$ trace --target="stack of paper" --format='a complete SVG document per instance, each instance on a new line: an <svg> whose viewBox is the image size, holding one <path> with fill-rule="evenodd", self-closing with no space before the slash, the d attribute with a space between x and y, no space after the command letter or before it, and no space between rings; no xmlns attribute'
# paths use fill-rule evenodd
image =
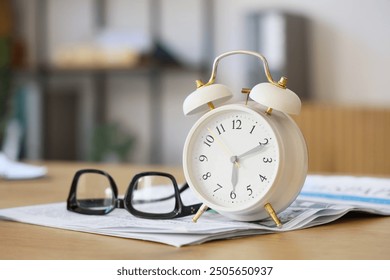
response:
<svg viewBox="0 0 390 280"><path fill-rule="evenodd" d="M390 179L341 176L325 176L309 175L302 190L302 191L294 203L279 215L283 224L283 228L277 228L271 219L258 222L239 222L228 219L215 212L208 212L202 215L197 223L193 223L190 217L168 220L152 220L136 218L123 209L116 209L106 216L92 216L79 214L67 211L65 203L58 203L6 209L0 210L0 218L15 221L51 227L106 235L154 241L176 246L199 244L207 241L219 239L234 238L242 236L294 230L315 226L333 221L351 211L362 211L382 215L390 215ZM183 192L183 200L188 204L193 203L194 199L190 190Z"/></svg>

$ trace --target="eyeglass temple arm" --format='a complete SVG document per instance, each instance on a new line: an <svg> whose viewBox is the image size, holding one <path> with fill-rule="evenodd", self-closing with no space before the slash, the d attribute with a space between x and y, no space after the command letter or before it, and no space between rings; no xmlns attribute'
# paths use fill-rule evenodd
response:
<svg viewBox="0 0 390 280"><path fill-rule="evenodd" d="M187 205L183 206L182 212L181 216L187 216L191 215L196 214L199 209L200 209L203 204L201 203L197 203L199 204ZM208 209L204 211L208 211L213 209L209 208Z"/></svg>

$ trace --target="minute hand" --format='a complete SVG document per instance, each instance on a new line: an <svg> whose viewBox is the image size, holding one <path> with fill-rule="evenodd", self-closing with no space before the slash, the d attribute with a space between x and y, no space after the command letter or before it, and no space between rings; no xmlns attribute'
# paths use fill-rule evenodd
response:
<svg viewBox="0 0 390 280"><path fill-rule="evenodd" d="M242 154L237 156L237 160L241 159L242 158L257 152L263 149L264 147L263 145L259 145L251 149L246 152L242 153Z"/></svg>

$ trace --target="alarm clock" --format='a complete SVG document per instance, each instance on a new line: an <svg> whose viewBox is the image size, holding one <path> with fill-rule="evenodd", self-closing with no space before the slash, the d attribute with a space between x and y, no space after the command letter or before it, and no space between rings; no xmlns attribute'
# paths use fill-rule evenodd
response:
<svg viewBox="0 0 390 280"><path fill-rule="evenodd" d="M301 102L298 96L286 87L287 78L283 77L277 83L273 80L265 57L259 53L248 51L231 51L218 56L214 61L211 77L206 84L197 80L197 89L184 100L183 109L185 115L208 111L196 121L190 130L184 144L183 155L183 168L185 177L191 189L203 204L193 219L195 223L205 210L210 208L227 217L241 221L256 221L271 217L278 227L283 226L277 214L284 210L295 200L303 185L307 174L308 164L308 155L305 140L299 128L289 114L300 114ZM258 84L252 90L244 89L243 93L248 94L245 102L225 104L233 95L227 86L215 83L218 63L224 57L241 54L254 56L262 60L268 82Z"/></svg>

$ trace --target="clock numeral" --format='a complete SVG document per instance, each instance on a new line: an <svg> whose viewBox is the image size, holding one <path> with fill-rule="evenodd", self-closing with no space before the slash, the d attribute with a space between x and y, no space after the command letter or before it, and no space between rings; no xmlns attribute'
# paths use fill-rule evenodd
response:
<svg viewBox="0 0 390 280"><path fill-rule="evenodd" d="M211 173L210 172L208 172L204 174L202 176L203 181L204 180L206 180L211 177Z"/></svg>
<svg viewBox="0 0 390 280"><path fill-rule="evenodd" d="M205 162L203 161L208 161L208 160L207 156L203 155L200 155L198 159L200 160L198 161Z"/></svg>
<svg viewBox="0 0 390 280"><path fill-rule="evenodd" d="M267 180L267 178L266 177L260 174L259 175L262 183L263 182Z"/></svg>
<svg viewBox="0 0 390 280"><path fill-rule="evenodd" d="M264 145L263 146L268 144L269 140L268 138L264 138L264 142L259 142L260 145Z"/></svg>
<svg viewBox="0 0 390 280"><path fill-rule="evenodd" d="M225 130L223 124L220 124L220 125L216 127L216 131L217 130L219 135L221 135L224 131L225 133Z"/></svg>
<svg viewBox="0 0 390 280"><path fill-rule="evenodd" d="M230 198L234 200L235 198L236 200L236 196L237 196L235 192L233 191L231 191L230 196Z"/></svg>
<svg viewBox="0 0 390 280"><path fill-rule="evenodd" d="M263 162L266 163L272 163L273 159L271 158L269 158L263 157Z"/></svg>
<svg viewBox="0 0 390 280"><path fill-rule="evenodd" d="M222 187L223 189L223 186L219 184L217 184L218 187L212 192L215 192L221 189Z"/></svg>
<svg viewBox="0 0 390 280"><path fill-rule="evenodd" d="M256 126L254 125L253 124L251 131L250 129L250 134L252 134Z"/></svg>
<svg viewBox="0 0 390 280"><path fill-rule="evenodd" d="M211 145L214 141L214 137L210 135L207 135L204 142L203 143L207 145L209 147L211 147Z"/></svg>
<svg viewBox="0 0 390 280"><path fill-rule="evenodd" d="M238 120L232 120L232 129L242 129L241 127L242 123L241 120L237 119Z"/></svg>
<svg viewBox="0 0 390 280"><path fill-rule="evenodd" d="M252 187L251 189L251 185L248 185L246 188L249 193L248 196L251 196L253 192Z"/></svg>

